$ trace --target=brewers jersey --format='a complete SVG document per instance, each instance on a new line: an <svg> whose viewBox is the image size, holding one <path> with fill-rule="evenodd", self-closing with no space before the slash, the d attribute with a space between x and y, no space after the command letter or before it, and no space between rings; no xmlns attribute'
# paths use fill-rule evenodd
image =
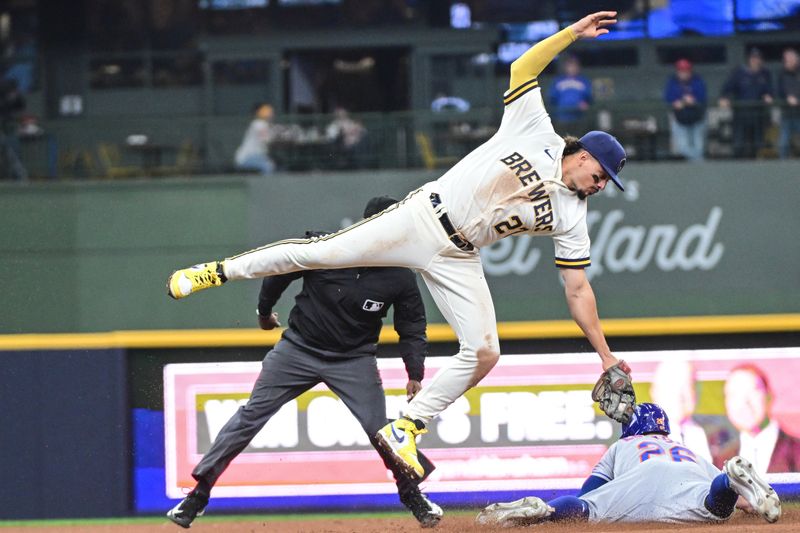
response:
<svg viewBox="0 0 800 533"><path fill-rule="evenodd" d="M610 447L593 470L592 475L608 480L606 484L581 496L589 504L589 521L618 522L660 521L665 522L702 522L723 520L706 510L704 502L714 478L721 473L716 467L684 446L664 436L651 434L633 436L619 440Z"/></svg>
<svg viewBox="0 0 800 533"><path fill-rule="evenodd" d="M583 268L589 265L589 239L586 219L587 203L566 187L561 178L561 159L565 143L554 131L548 114L545 109L537 79L533 78L505 94L505 110L501 124L495 135L460 161L432 185L432 189L440 194L452 222L466 240L479 248L513 234L550 235L554 239L556 264L561 267Z"/></svg>
<svg viewBox="0 0 800 533"><path fill-rule="evenodd" d="M536 44L513 64L502 122L496 134L435 181L431 181L385 211L329 236L308 240L282 240L225 260L222 267L229 280L263 277L310 269L332 269L365 266L397 266L418 269L440 311L459 337L459 351L404 408L403 414L427 424L473 385L480 371L478 352L500 353L494 306L482 267L479 248L513 234L550 235L555 241L556 262L561 267L582 268L590 264L585 202L563 184L561 163L565 142L557 136L545 110L537 77L557 54L576 39L576 35L568 28Z"/></svg>

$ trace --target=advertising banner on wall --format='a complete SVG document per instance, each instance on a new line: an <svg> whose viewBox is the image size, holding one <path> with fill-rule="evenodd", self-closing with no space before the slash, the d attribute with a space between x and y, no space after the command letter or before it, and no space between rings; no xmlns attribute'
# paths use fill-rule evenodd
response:
<svg viewBox="0 0 800 533"><path fill-rule="evenodd" d="M138 290L141 284L164 278L172 270L201 261L223 258L282 239L300 237L308 230L333 231L361 219L365 205L372 196L389 195L399 199L444 172L369 171L296 174L280 172L266 180L260 177L205 178L200 189L194 181L142 182L123 189L112 183L63 183L45 190L7 187L0 196L0 218L16 231L0 236L6 267L18 273L13 282L0 278L0 291L15 313L7 313L0 322L0 333L41 333L40 310L45 306L62 319L47 326L54 332L219 328L256 328L253 310L259 289L259 280L238 281L177 307L159 292ZM603 319L624 318L800 313L797 287L800 276L800 253L796 233L800 220L797 204L797 162L788 160L756 161L730 160L691 164L650 163L632 160L624 168L625 193L610 187L587 200L591 266L587 269ZM569 319L551 238L520 235L506 238L479 251L499 322ZM202 233L180 235L181 248L174 247L176 236L160 231L165 227L203 226L210 217L216 221ZM115 285L118 271L137 272L137 281L97 295L96 285ZM67 292L41 270L47 264L75 281ZM274 310L286 317L301 283L292 284ZM422 289L430 324L444 321L426 289ZM117 205L124 216L109 217L105 205ZM29 286L41 286L40 292L24 290Z"/></svg>
<svg viewBox="0 0 800 533"><path fill-rule="evenodd" d="M425 484L426 492L458 494L466 502L475 493L577 489L619 433L619 428L596 408L589 395L600 369L596 354L555 354L551 355L506 355L485 379L448 408L421 439L420 447L438 467ZM639 401L656 401L666 409L671 419L674 438L718 465L736 453L747 454L770 482L789 487L800 481L800 392L791 380L800 373L800 348L769 349L638 352L619 354L631 364ZM318 496L316 506L328 496L395 493L395 485L356 421L338 398L322 385L287 403L266 425L220 479L214 491L215 498L254 498ZM164 371L166 496L179 499L194 482L190 474L228 418L245 402L262 365L255 363L168 364ZM396 418L405 404L406 374L399 360L379 360L380 373L387 393L387 417ZM426 380L447 360L443 358L428 358Z"/></svg>
<svg viewBox="0 0 800 533"><path fill-rule="evenodd" d="M610 187L587 200L591 266L586 270L598 299L602 318L611 318L779 313L799 312L798 299L787 287L796 287L800 268L800 247L789 245L797 240L792 229L800 223L800 212L796 208L796 170L778 165L735 162L719 162L691 165L650 164L630 160L623 173L625 192ZM401 198L426 180L372 174L354 190L352 176L310 176L302 181L254 182L251 198L273 199L277 186L282 189L281 202L271 202L267 210L259 202L253 213L252 244L256 246L310 229L335 230L358 220L370 195L388 193ZM569 319L550 237L516 235L479 250L499 321ZM304 199L310 189L330 201L315 207L312 218L291 199ZM434 303L427 301L426 309L432 322L442 322ZM768 191L768 201L757 201L760 191ZM291 299L283 299L288 311Z"/></svg>

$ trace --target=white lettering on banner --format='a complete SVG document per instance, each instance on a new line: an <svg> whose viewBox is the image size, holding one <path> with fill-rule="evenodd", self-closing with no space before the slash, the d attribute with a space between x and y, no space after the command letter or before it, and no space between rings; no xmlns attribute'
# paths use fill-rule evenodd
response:
<svg viewBox="0 0 800 533"><path fill-rule="evenodd" d="M356 419L340 399L327 396L319 396L309 402L307 411L308 421L308 434L310 442L314 445L325 448L335 446L369 445L369 441L367 436Z"/></svg>
<svg viewBox="0 0 800 533"><path fill-rule="evenodd" d="M532 237L528 235L522 235L512 239L510 238L503 239L481 250L481 256L484 269L488 275L497 276L504 276L509 274L526 275L535 269L543 253L539 249L531 246Z"/></svg>
<svg viewBox="0 0 800 533"><path fill-rule="evenodd" d="M675 224L644 226L621 226L624 215L623 210L611 210L604 215L597 211L590 211L586 217L590 235L596 227L596 233L592 238L591 254L592 266L586 271L589 277L599 276L607 270L611 273L630 272L641 272L653 264L658 270L666 272L676 270L710 270L718 265L724 253L724 244L714 241L723 211L721 207L716 206L711 209L705 222L691 225L681 232ZM525 235L512 239L504 239L482 250L483 267L487 275L500 277L510 274L523 275L531 273L538 264L542 254L535 243L530 236Z"/></svg>
<svg viewBox="0 0 800 533"><path fill-rule="evenodd" d="M679 234L676 225L654 225L649 230L643 226L626 226L614 228L624 217L622 210L611 210L602 220L596 237L592 243L592 267L588 271L592 276L602 274L605 268L614 273L626 271L640 272L654 260L657 268L662 271L671 271L677 268L687 271L695 269L710 270L718 264L724 252L724 244L712 242L722 216L722 209L716 205L710 211L705 224L694 224ZM590 230L602 218L599 212L590 212L587 220Z"/></svg>
<svg viewBox="0 0 800 533"><path fill-rule="evenodd" d="M535 393L523 391L501 392L484 392L479 395L480 413L474 423L479 426L481 443L493 443L506 439L511 442L564 441L607 439L612 436L613 426L607 419L596 419L590 392L586 390L563 391L552 390ZM317 396L310 400L307 407L307 432L310 443L315 447L322 448L362 446L369 446L369 439L357 420L340 399L330 396ZM249 447L258 450L298 447L299 441L299 410L297 400L292 400L283 406L267 423L252 440ZM472 407L468 399L462 396L441 413L434 427L438 438L446 444L459 445L469 441L473 429ZM209 442L213 442L223 426L247 400L212 400L204 402L204 412L209 432ZM407 402L404 395L387 395L387 418L398 418Z"/></svg>
<svg viewBox="0 0 800 533"><path fill-rule="evenodd" d="M615 187L609 187L604 190L604 194L609 197L614 198L620 195L627 201L634 202L639 199L639 185L638 181L626 179L624 184L625 190L624 192L620 191Z"/></svg>
<svg viewBox="0 0 800 533"><path fill-rule="evenodd" d="M251 441L250 446L257 449L282 447L289 448L295 447L299 444L298 433L297 402L293 400L284 405L268 422ZM221 429L235 413L239 407L246 404L247 399L238 400L228 399L226 400L209 400L205 402L203 407L209 434L209 442L213 442Z"/></svg>
<svg viewBox="0 0 800 533"><path fill-rule="evenodd" d="M386 395L387 418L392 419L401 418L403 410L407 405L407 400L405 396L399 395Z"/></svg>
<svg viewBox="0 0 800 533"><path fill-rule="evenodd" d="M590 391L542 391L537 394L529 392L487 392L480 396L481 410L481 441L485 443L496 442L500 439L501 426L506 425L507 439L513 442L551 440L590 440L596 438L607 438L613 430L610 423L605 420L596 421Z"/></svg>
<svg viewBox="0 0 800 533"><path fill-rule="evenodd" d="M209 400L204 403L204 412L209 434L209 441L213 442L221 429L224 425L240 406L245 404L246 400L236 401L238 400Z"/></svg>
<svg viewBox="0 0 800 533"><path fill-rule="evenodd" d="M257 449L274 448L290 448L295 447L299 444L298 427L298 406L296 400L292 400L281 407L251 441L250 446Z"/></svg>
<svg viewBox="0 0 800 533"><path fill-rule="evenodd" d="M437 426L437 433L443 442L450 444L459 444L465 442L469 437L471 430L471 423L469 418L470 406L469 402L465 397L461 396L440 414Z"/></svg>

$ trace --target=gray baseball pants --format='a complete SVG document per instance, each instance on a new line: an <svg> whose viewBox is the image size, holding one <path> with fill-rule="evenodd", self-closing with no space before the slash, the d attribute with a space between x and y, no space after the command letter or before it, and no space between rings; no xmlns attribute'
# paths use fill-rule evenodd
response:
<svg viewBox="0 0 800 533"><path fill-rule="evenodd" d="M264 358L261 371L247 403L238 410L221 429L209 450L191 474L198 481L203 481L212 487L230 463L250 442L275 413L284 405L321 382L326 384L345 404L358 421L375 447L374 436L388 421L386 415L385 396L375 357L371 356L337 359L317 357L297 344L282 339ZM378 450L387 468L393 472L400 495L416 490L417 484L395 469L392 461L387 461L382 452ZM433 464L422 454L418 454L427 476L434 468Z"/></svg>

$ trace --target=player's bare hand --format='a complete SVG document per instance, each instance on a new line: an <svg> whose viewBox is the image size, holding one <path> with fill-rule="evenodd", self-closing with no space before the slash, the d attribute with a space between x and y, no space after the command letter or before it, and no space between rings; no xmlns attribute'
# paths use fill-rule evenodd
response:
<svg viewBox="0 0 800 533"><path fill-rule="evenodd" d="M604 357L601 354L601 364L604 372L605 371L614 366L620 363L620 360L610 354Z"/></svg>
<svg viewBox="0 0 800 533"><path fill-rule="evenodd" d="M415 380L409 380L406 387L407 395L407 401L409 401L420 391L422 387L420 382Z"/></svg>
<svg viewBox="0 0 800 533"><path fill-rule="evenodd" d="M594 38L609 33L607 27L616 24L617 11L602 11L588 15L577 22L573 23L571 27L578 39L583 39Z"/></svg>
<svg viewBox="0 0 800 533"><path fill-rule="evenodd" d="M259 315L258 320L260 328L264 330L271 330L282 325L280 323L278 320L278 312L274 312L267 316L263 316Z"/></svg>
<svg viewBox="0 0 800 533"><path fill-rule="evenodd" d="M739 496L735 505L735 507L741 510L746 513L753 514L758 514L758 511L753 508L746 499L741 496Z"/></svg>

